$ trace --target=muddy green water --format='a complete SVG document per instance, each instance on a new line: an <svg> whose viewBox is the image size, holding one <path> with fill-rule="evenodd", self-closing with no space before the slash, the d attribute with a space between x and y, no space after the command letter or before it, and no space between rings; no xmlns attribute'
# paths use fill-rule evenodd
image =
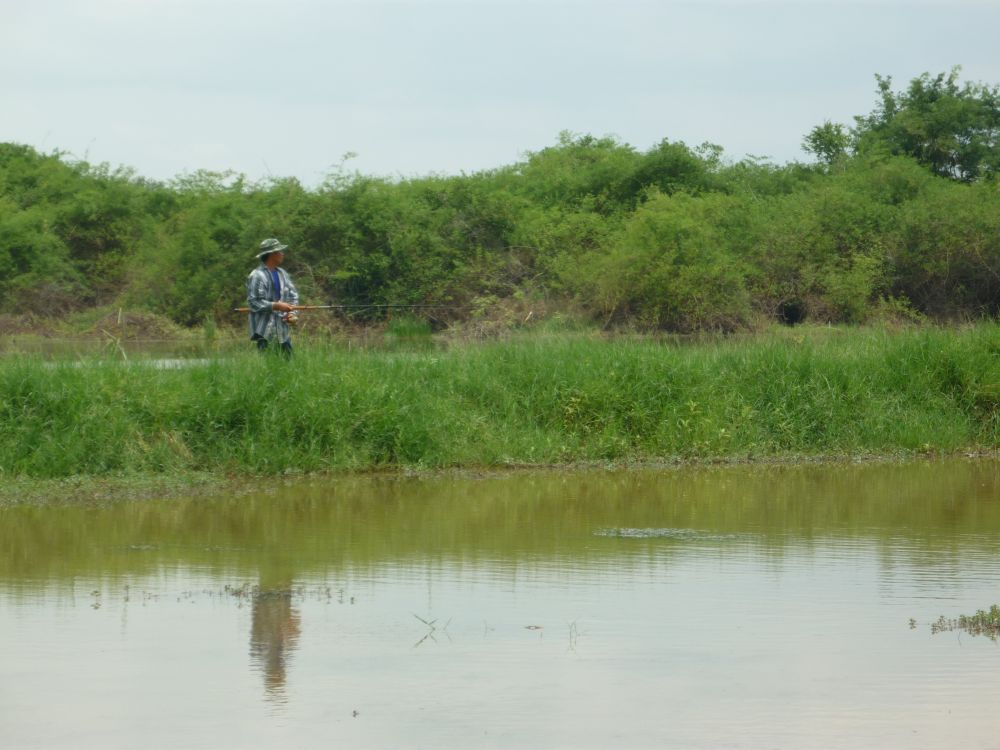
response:
<svg viewBox="0 0 1000 750"><path fill-rule="evenodd" d="M958 632L932 633L931 622L1000 603L1000 463L963 460L912 464L659 471L520 474L483 478L351 479L285 484L256 495L114 504L106 507L18 506L0 510L0 748L888 748L1000 748L1000 649L994 641Z"/></svg>

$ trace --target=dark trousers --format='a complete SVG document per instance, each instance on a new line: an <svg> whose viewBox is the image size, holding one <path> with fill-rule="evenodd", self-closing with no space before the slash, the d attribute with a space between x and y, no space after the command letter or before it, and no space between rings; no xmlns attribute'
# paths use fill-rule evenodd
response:
<svg viewBox="0 0 1000 750"><path fill-rule="evenodd" d="M255 333L250 340L255 342L259 351L263 352L268 351L270 343L268 339ZM290 358L292 355L293 349L291 341L289 340L280 344L281 352L286 358Z"/></svg>

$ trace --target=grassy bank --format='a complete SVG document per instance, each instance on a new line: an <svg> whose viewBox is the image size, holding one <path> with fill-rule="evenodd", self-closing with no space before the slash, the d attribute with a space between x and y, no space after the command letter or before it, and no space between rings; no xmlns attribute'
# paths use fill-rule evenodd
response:
<svg viewBox="0 0 1000 750"><path fill-rule="evenodd" d="M917 452L994 449L1000 440L1000 325L987 324L961 329L929 328L896 332L856 329L790 332L701 344L672 345L651 341L549 338L436 349L404 346L384 351L302 345L293 362L249 352L186 368L158 369L147 364L95 359L51 363L29 358L0 360L0 472L9 479L188 472L273 474L399 467L491 466L579 462L913 454Z"/></svg>

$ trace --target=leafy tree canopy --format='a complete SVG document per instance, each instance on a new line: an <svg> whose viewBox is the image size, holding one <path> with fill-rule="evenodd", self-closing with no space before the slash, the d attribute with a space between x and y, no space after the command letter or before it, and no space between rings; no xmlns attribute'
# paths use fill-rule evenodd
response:
<svg viewBox="0 0 1000 750"><path fill-rule="evenodd" d="M815 127L803 140L803 149L813 154L823 162L827 164L832 164L845 157L851 141L848 131L842 124L832 122L828 120L821 125Z"/></svg>
<svg viewBox="0 0 1000 750"><path fill-rule="evenodd" d="M955 66L948 74L931 75L926 73L912 80L905 90L893 92L891 77L876 75L880 101L869 115L856 117L853 132L855 152L862 154L883 149L894 155L906 155L929 167L935 174L966 182L995 176L1000 168L1000 87L969 82L959 85L960 67Z"/></svg>

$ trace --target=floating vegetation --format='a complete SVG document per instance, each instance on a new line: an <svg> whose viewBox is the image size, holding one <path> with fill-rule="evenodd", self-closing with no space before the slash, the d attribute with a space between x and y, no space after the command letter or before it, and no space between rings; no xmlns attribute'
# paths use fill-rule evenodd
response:
<svg viewBox="0 0 1000 750"><path fill-rule="evenodd" d="M955 619L948 619L942 616L935 622L930 625L933 634L957 630L964 631L973 636L983 635L995 641L1000 637L1000 605L994 604L988 611L979 610L973 615L961 615Z"/></svg>
<svg viewBox="0 0 1000 750"><path fill-rule="evenodd" d="M221 592L217 591L205 591L200 593L213 597L219 596L232 598L238 601L248 601L253 602L282 599L299 602L309 599L316 601L331 602L335 600L340 604L347 602L355 604L355 596L346 597L344 589L332 590L330 586L320 585L310 587L289 585L265 586L245 583L239 586L225 585ZM195 592L186 592L186 595L194 595Z"/></svg>
<svg viewBox="0 0 1000 750"><path fill-rule="evenodd" d="M684 528L607 528L595 531L594 536L622 538L662 538L686 541L718 541L739 539L740 535L733 534L720 534Z"/></svg>

